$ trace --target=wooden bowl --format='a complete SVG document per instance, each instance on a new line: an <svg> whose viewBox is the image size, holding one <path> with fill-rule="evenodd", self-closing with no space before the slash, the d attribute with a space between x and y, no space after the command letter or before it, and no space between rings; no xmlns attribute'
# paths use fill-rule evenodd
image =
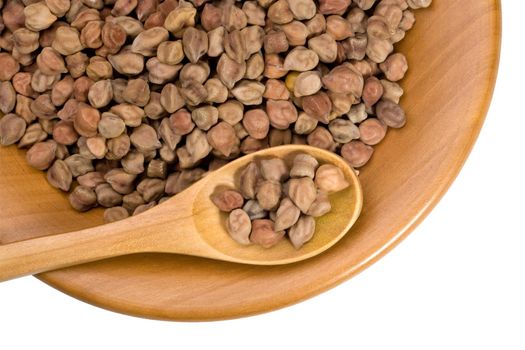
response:
<svg viewBox="0 0 525 350"><path fill-rule="evenodd" d="M496 77L500 44L500 4L498 0L435 0L430 9L417 11L417 24L397 50L407 54L410 65L409 73L402 84L407 93L402 102L408 114L408 125L400 130L391 130L385 140L377 147L373 159L361 172L365 202L362 214L356 225L337 245L318 257L297 264L270 267L242 265L176 255L147 254L111 259L43 274L37 277L63 292L95 305L115 311L148 318L176 320L202 320L232 318L268 311L298 302L328 289L354 275L377 260L405 237L429 212L448 188L462 166L481 128L491 97ZM11 148L0 148L0 243L4 244L27 238L64 232L102 224L101 211L79 214L70 209L65 197L48 185L42 172L32 170L25 164L24 152Z"/></svg>

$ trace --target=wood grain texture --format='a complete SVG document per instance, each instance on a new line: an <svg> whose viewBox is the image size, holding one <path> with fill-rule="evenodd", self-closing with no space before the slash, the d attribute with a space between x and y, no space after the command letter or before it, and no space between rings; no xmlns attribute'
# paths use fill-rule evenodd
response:
<svg viewBox="0 0 525 350"><path fill-rule="evenodd" d="M43 281L79 299L111 310L143 317L174 320L203 320L232 318L268 311L298 302L326 290L358 273L378 259L403 239L428 213L446 191L461 168L477 137L489 105L497 73L501 32L499 0L435 0L429 9L418 11L416 26L397 49L408 55L410 71L402 84L407 93L402 102L407 112L408 125L400 130L390 131L385 140L377 147L372 161L360 174L365 200L362 215L350 233L328 251L310 260L286 266L250 266L168 254L140 254L91 263L40 275ZM99 213L77 214L67 208L68 204L62 196L46 187L44 175L28 169L21 154L0 149L2 164L0 172L0 241L4 243L36 235L58 233L98 225L101 221ZM14 207L10 204L16 202L21 204Z"/></svg>
<svg viewBox="0 0 525 350"><path fill-rule="evenodd" d="M89 262L131 254L142 253L176 253L246 264L273 265L294 263L322 253L339 241L356 221L362 209L363 197L360 182L354 170L342 158L331 152L305 145L286 145L256 152L237 159L220 168L165 202L141 214L113 223L75 231L0 245L0 281L32 274L40 273ZM251 162L276 157L285 161L291 170L294 157L299 153L312 155L320 164L332 164L338 167L350 185L344 190L328 195L333 209L316 220L315 234L312 239L299 250L295 249L288 240L283 240L269 250L257 245L241 246L230 238L225 225L228 215L217 208L211 200L213 194L226 188L240 188L241 171ZM16 207L18 202L12 201L11 206Z"/></svg>

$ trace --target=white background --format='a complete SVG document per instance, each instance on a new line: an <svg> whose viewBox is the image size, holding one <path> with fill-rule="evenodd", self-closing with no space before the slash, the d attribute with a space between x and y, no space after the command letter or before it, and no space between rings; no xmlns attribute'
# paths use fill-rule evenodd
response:
<svg viewBox="0 0 525 350"><path fill-rule="evenodd" d="M525 211L524 132L525 74L523 49L525 1L504 0L504 36L499 78L491 109L479 140L464 169L448 193L426 220L400 245L377 263L349 281L313 299L275 312L237 320L206 323L175 323L145 320L109 312L75 300L30 277L0 284L0 348L5 350L22 349L163 349L174 348L283 349L287 348L370 349L525 349Z"/></svg>

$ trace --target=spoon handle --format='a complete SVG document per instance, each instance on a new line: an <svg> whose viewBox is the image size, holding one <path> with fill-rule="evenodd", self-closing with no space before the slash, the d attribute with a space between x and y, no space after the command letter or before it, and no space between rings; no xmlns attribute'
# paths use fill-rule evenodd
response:
<svg viewBox="0 0 525 350"><path fill-rule="evenodd" d="M113 223L78 231L37 238L23 241L0 245L0 282L27 275L34 274L112 257L141 252L168 252L198 255L205 255L206 246L199 237L193 223L191 208L193 204L184 199L188 197L182 193L162 205L151 209L143 214Z"/></svg>
<svg viewBox="0 0 525 350"><path fill-rule="evenodd" d="M0 246L0 281L4 281L18 277L47 271L82 263L110 257L132 253L140 244L140 237L127 237L123 231L108 231L103 226L95 228L49 236L12 243Z"/></svg>

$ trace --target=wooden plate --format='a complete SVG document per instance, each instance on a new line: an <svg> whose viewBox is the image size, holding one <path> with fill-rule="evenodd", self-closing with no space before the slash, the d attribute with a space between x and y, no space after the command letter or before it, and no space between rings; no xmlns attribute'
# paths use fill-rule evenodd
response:
<svg viewBox="0 0 525 350"><path fill-rule="evenodd" d="M361 173L365 202L362 215L357 224L343 240L324 254L307 261L286 266L266 267L247 266L176 255L148 254L124 257L74 267L37 276L42 280L70 295L98 306L123 313L150 318L177 320L202 320L232 318L268 311L295 303L324 291L349 278L370 265L403 239L429 212L448 188L462 166L481 128L491 97L497 73L500 43L500 3L496 0L435 0L431 8L417 12L417 25L399 48L409 58L410 70L403 84L407 93L402 103L408 114L408 125L400 131L389 131L387 138L377 147L373 160ZM64 197L47 185L43 174L27 167L21 150L0 148L0 243L6 243L31 237L58 233L101 224L100 211L80 215L72 211Z"/></svg>

